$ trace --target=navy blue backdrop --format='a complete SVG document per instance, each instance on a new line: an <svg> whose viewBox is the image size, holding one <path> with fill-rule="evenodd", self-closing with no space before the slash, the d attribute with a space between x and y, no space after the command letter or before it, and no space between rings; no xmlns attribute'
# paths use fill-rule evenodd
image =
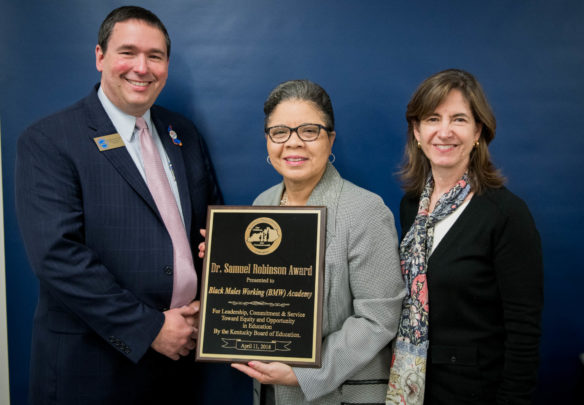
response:
<svg viewBox="0 0 584 405"><path fill-rule="evenodd" d="M332 98L337 118L336 165L343 176L381 195L396 215L401 192L394 174L401 157L406 132L405 105L417 85L427 76L444 68L459 67L474 73L483 84L498 119L498 134L491 148L496 163L509 178L509 188L528 202L542 236L545 265L545 303L538 402L543 403L574 403L582 371L577 355L584 351L584 318L580 311L584 276L580 257L582 238L579 231L584 219L580 203L584 198L581 176L583 143L582 124L584 113L584 3L580 1L496 1L471 3L464 1L421 1L409 2L330 0L275 1L271 0L179 0L163 2L152 0L133 2L155 11L166 24L174 44L168 83L158 102L191 118L205 135L227 204L248 204L262 190L279 180L277 174L266 164L262 104L270 89L283 80L306 77L326 87ZM128 2L62 0L56 1L2 0L0 4L0 113L2 132L5 213L8 325L11 397L13 405L26 402L31 325L38 285L28 265L14 216L13 185L16 136L30 123L85 96L100 76L95 68L94 50L99 23L111 9ZM199 383L210 391L209 403L250 403L249 379L233 373L227 366L211 367L208 380Z"/></svg>

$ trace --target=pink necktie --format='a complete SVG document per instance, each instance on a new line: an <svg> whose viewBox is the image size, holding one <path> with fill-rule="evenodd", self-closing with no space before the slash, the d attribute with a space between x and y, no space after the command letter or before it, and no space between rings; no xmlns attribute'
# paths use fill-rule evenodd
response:
<svg viewBox="0 0 584 405"><path fill-rule="evenodd" d="M171 239L173 247L174 268L173 289L171 304L171 309L188 304L195 298L197 289L197 276L195 271L190 247L182 220L159 154L144 118L138 117L136 121L136 126L140 131L140 139L142 156L147 184L162 218Z"/></svg>

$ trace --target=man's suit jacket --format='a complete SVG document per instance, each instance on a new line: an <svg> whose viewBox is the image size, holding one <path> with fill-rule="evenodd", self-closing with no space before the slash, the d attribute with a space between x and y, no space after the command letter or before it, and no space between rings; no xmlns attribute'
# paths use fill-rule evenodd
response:
<svg viewBox="0 0 584 405"><path fill-rule="evenodd" d="M16 210L22 235L31 265L40 282L39 300L34 319L31 360L31 398L34 403L103 402L113 398L120 402L140 402L139 393L150 389L152 372L167 373L177 365L149 348L164 323L163 311L170 306L173 282L173 260L172 243L148 188L125 147L100 151L93 139L117 132L98 99L95 88L89 96L63 111L44 119L28 128L18 139L16 167ZM203 141L190 121L161 107L152 106L151 116L174 169L187 233L193 250L201 240L198 228L204 228L207 205L221 203L221 196ZM170 124L184 144L174 146L168 134ZM201 268L194 254L196 268Z"/></svg>
<svg viewBox="0 0 584 405"><path fill-rule="evenodd" d="M322 367L318 369L310 368L293 368L301 387L275 386L275 404L317 404L322 405L346 403L356 404L383 403L386 394L391 356L389 343L396 335L402 302L405 292L399 262L396 233L393 216L380 197L343 179L332 165L328 164L325 173L310 195L307 205L327 207L325 270L324 281ZM263 192L255 201L253 205L279 205L283 189L283 182ZM259 403L259 398L256 394L255 403Z"/></svg>

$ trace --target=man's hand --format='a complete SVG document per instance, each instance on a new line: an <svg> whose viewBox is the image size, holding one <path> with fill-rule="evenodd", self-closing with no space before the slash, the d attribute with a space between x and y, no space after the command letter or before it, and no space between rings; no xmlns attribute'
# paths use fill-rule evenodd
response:
<svg viewBox="0 0 584 405"><path fill-rule="evenodd" d="M200 312L199 314L200 306L200 301L196 300L198 301L193 301L187 306L190 308L194 311L194 315L187 315L189 316L184 315L187 322L193 329L193 338L195 339L197 338L199 322L199 318Z"/></svg>
<svg viewBox="0 0 584 405"><path fill-rule="evenodd" d="M204 258L205 252L205 242L201 242L198 246L199 251L198 256L200 259ZM205 239L206 235L206 229L200 229L200 233Z"/></svg>
<svg viewBox="0 0 584 405"><path fill-rule="evenodd" d="M182 356L188 355L190 351L194 349L196 345L195 341L196 335L194 321L198 315L198 304L195 308L194 302L188 305L178 308L171 309L164 312L165 320L163 325L159 333L151 345L154 350L174 360L178 360Z"/></svg>

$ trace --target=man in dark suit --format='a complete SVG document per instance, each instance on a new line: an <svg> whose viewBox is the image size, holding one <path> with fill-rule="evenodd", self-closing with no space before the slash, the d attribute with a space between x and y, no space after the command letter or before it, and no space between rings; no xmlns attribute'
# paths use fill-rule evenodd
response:
<svg viewBox="0 0 584 405"><path fill-rule="evenodd" d="M178 403L179 398L197 402L196 383L198 368L193 359L198 312L196 267L200 270L198 259L194 262L190 251L201 241L198 230L204 228L207 204L221 204L221 196L203 140L190 120L153 104L166 83L171 42L163 23L150 11L137 7L121 7L111 12L101 25L96 52L96 66L102 75L100 84L76 104L29 127L18 140L16 168L16 211L30 263L40 282L39 300L34 319L31 359L30 399L32 403L85 404L117 404ZM152 181L152 170L156 170L166 192L161 194ZM188 249L177 256L179 238ZM158 162L158 169L152 169L151 159ZM174 226L169 225L168 217L175 218Z"/></svg>

